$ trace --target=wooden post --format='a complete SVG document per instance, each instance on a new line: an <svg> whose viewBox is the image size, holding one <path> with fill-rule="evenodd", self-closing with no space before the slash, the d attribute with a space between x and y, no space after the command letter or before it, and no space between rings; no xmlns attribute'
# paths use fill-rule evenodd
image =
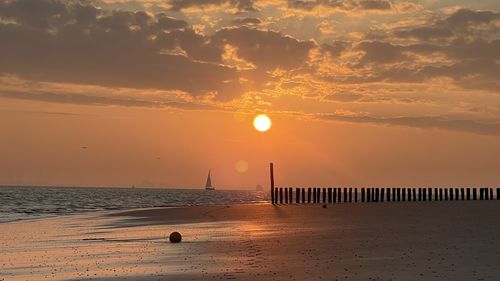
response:
<svg viewBox="0 0 500 281"><path fill-rule="evenodd" d="M347 192L347 188L344 188L343 191L344 195L343 193L344 197L343 195L344 199L343 197L343 201L345 204L348 200L347 201L348 196Z"/></svg>
<svg viewBox="0 0 500 281"><path fill-rule="evenodd" d="M426 191L428 190L426 188L422 188L422 201L426 201L427 197Z"/></svg>
<svg viewBox="0 0 500 281"><path fill-rule="evenodd" d="M471 189L470 188L466 188L466 200L471 200Z"/></svg>
<svg viewBox="0 0 500 281"><path fill-rule="evenodd" d="M391 202L391 188L386 188L387 191L386 194L387 197L386 198L387 202Z"/></svg>
<svg viewBox="0 0 500 281"><path fill-rule="evenodd" d="M308 188L307 191L307 196L308 198L307 202L310 203L311 203L311 188Z"/></svg>
<svg viewBox="0 0 500 281"><path fill-rule="evenodd" d="M332 188L328 188L328 203L332 203Z"/></svg>
<svg viewBox="0 0 500 281"><path fill-rule="evenodd" d="M485 189L482 188L481 187L479 192L480 194L480 200L484 200L484 195L482 194L484 194L483 190Z"/></svg>
<svg viewBox="0 0 500 281"><path fill-rule="evenodd" d="M349 201L351 204L352 200L352 188L349 188Z"/></svg>
<svg viewBox="0 0 500 281"><path fill-rule="evenodd" d="M313 203L317 203L317 197L316 192L317 194L317 188L313 188Z"/></svg>
<svg viewBox="0 0 500 281"><path fill-rule="evenodd" d="M299 204L300 202L300 188L296 188L296 204Z"/></svg>
<svg viewBox="0 0 500 281"><path fill-rule="evenodd" d="M321 201L321 188L318 188L317 191L317 203L320 203Z"/></svg>
<svg viewBox="0 0 500 281"><path fill-rule="evenodd" d="M293 189L291 186L289 189L289 203L291 203L292 205L293 201Z"/></svg>
<svg viewBox="0 0 500 281"><path fill-rule="evenodd" d="M334 188L332 189L333 193L333 203L336 203L337 201L337 188Z"/></svg>
<svg viewBox="0 0 500 281"><path fill-rule="evenodd" d="M283 204L283 188L280 187L279 190L279 200L280 204Z"/></svg>
<svg viewBox="0 0 500 281"><path fill-rule="evenodd" d="M275 189L274 184L274 175L273 168L273 164L271 161L270 166L270 176L271 194L271 198L272 204L275 204L276 202L275 194L274 189Z"/></svg>
<svg viewBox="0 0 500 281"><path fill-rule="evenodd" d="M338 203L341 203L341 188L337 188Z"/></svg>
<svg viewBox="0 0 500 281"><path fill-rule="evenodd" d="M365 188L361 188L361 202L363 202L364 204L365 200Z"/></svg>
<svg viewBox="0 0 500 281"><path fill-rule="evenodd" d="M473 200L477 200L477 192L476 188L472 188L472 194Z"/></svg>
<svg viewBox="0 0 500 281"><path fill-rule="evenodd" d="M285 198L285 204L289 203L288 202L289 197L288 196L288 188L284 188Z"/></svg>
<svg viewBox="0 0 500 281"><path fill-rule="evenodd" d="M428 188L428 201L432 201L432 188Z"/></svg>
<svg viewBox="0 0 500 281"><path fill-rule="evenodd" d="M354 190L354 198L356 199L354 199L357 204L358 200L358 190L356 187ZM497 193L498 195L498 190Z"/></svg>
<svg viewBox="0 0 500 281"><path fill-rule="evenodd" d="M443 190L441 187L439 190L439 201L443 201Z"/></svg>
<svg viewBox="0 0 500 281"><path fill-rule="evenodd" d="M401 200L401 188L396 188L397 196L397 201L400 202Z"/></svg>
<svg viewBox="0 0 500 281"><path fill-rule="evenodd" d="M375 202L379 202L379 198L380 194L379 188L375 188Z"/></svg>
<svg viewBox="0 0 500 281"><path fill-rule="evenodd" d="M302 203L306 203L305 188L301 188L302 197L301 195L302 199Z"/></svg>
<svg viewBox="0 0 500 281"><path fill-rule="evenodd" d="M417 201L416 190L416 188L412 188L412 197L413 201Z"/></svg>
<svg viewBox="0 0 500 281"><path fill-rule="evenodd" d="M493 188L489 188L490 193L489 200L493 200L494 199L493 192Z"/></svg>
<svg viewBox="0 0 500 281"><path fill-rule="evenodd" d="M278 202L279 192L278 188L275 188L274 190L275 194L274 196L275 204L279 203Z"/></svg>
<svg viewBox="0 0 500 281"><path fill-rule="evenodd" d="M439 196L438 192L438 189L436 188L434 188L434 201L438 201L439 199L438 194Z"/></svg>
<svg viewBox="0 0 500 281"><path fill-rule="evenodd" d="M450 201L453 201L454 199L454 191L455 189L454 188L450 188L449 190L450 194Z"/></svg>
<svg viewBox="0 0 500 281"><path fill-rule="evenodd" d="M371 188L367 188L367 202L371 202Z"/></svg>
<svg viewBox="0 0 500 281"><path fill-rule="evenodd" d="M384 195L385 191L385 188L381 188L380 191L381 192L380 196L381 202L384 202L384 198L385 194Z"/></svg>
<svg viewBox="0 0 500 281"><path fill-rule="evenodd" d="M324 188L322 188L323 192L322 191L323 195L323 203L326 203L326 189Z"/></svg>
<svg viewBox="0 0 500 281"><path fill-rule="evenodd" d="M448 201L449 199L448 195L449 191L448 193L448 188L446 188L444 189L445 195L445 201Z"/></svg>
<svg viewBox="0 0 500 281"><path fill-rule="evenodd" d="M396 188L392 188L392 201L395 202L396 200Z"/></svg>
<svg viewBox="0 0 500 281"><path fill-rule="evenodd" d="M465 200L465 190L466 189L462 188L460 190L461 199L462 201Z"/></svg>
<svg viewBox="0 0 500 281"><path fill-rule="evenodd" d="M497 200L500 200L500 188L496 188L496 192Z"/></svg>

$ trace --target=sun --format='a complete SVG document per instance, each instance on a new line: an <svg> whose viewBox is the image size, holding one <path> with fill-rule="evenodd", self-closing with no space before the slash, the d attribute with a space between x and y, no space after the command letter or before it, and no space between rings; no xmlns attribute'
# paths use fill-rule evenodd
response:
<svg viewBox="0 0 500 281"><path fill-rule="evenodd" d="M254 119L253 124L256 130L262 132L268 131L270 128L272 124L271 119L265 114L258 114Z"/></svg>

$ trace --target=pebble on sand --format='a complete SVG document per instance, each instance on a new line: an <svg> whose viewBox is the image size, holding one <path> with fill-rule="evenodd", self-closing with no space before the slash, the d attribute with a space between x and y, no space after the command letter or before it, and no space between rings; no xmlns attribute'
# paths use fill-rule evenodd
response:
<svg viewBox="0 0 500 281"><path fill-rule="evenodd" d="M178 232L172 232L169 237L169 241L172 243L177 243L181 242L182 238L182 235Z"/></svg>

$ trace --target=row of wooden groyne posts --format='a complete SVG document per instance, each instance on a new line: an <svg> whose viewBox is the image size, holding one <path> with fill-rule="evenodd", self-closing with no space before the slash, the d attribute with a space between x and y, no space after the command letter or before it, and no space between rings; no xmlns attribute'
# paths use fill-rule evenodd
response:
<svg viewBox="0 0 500 281"><path fill-rule="evenodd" d="M467 200L500 200L500 188L496 188L496 199L493 188L360 188L360 194L358 188L294 188L274 188L271 198L273 204L310 203L341 203L364 202L394 202L417 201L434 201Z"/></svg>
<svg viewBox="0 0 500 281"><path fill-rule="evenodd" d="M274 178L273 165L271 162L270 167L271 189L271 200L273 204L312 203L335 203L380 202L430 201L472 200L500 200L500 188L496 188L496 199L493 188L358 188L308 188L274 187Z"/></svg>

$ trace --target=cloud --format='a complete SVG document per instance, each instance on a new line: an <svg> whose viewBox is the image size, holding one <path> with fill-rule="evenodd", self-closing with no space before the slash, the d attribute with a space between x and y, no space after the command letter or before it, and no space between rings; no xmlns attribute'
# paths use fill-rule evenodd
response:
<svg viewBox="0 0 500 281"><path fill-rule="evenodd" d="M440 129L461 132L500 137L500 122L492 122L490 123L464 119L454 119L438 116L432 116L428 117L424 116L418 117L409 117L405 116L399 117L386 117L388 118L365 116L344 115L328 114L322 114L317 117L324 120L358 123L365 123L379 125L410 127L424 129Z"/></svg>
<svg viewBox="0 0 500 281"><path fill-rule="evenodd" d="M372 10L387 10L392 8L392 5L390 1L384 0L365 0L359 2L359 6L361 9Z"/></svg>
<svg viewBox="0 0 500 281"><path fill-rule="evenodd" d="M134 98L120 98L70 93L30 92L16 91L0 91L0 97L14 99L38 101L56 103L74 104L83 105L114 106L139 107L162 108L167 108L165 107L192 110L203 110L216 109L216 107L208 104L195 103L191 102L169 101L156 101Z"/></svg>
<svg viewBox="0 0 500 281"><path fill-rule="evenodd" d="M215 43L220 45L229 44L236 47L238 55L242 58L252 63L261 69L268 70L278 68L287 69L291 69L299 67L303 65L307 62L310 50L317 46L313 41L302 41L289 36L285 36L278 32L269 30L260 30L244 26L236 28L225 28L218 31L212 38Z"/></svg>
<svg viewBox="0 0 500 281"><path fill-rule="evenodd" d="M0 16L15 22L0 23L0 40L7 43L0 45L0 72L15 74L31 80L100 85L112 87L153 88L185 91L194 96L213 94L222 99L232 98L241 94L245 88L240 82L237 70L219 63L222 50L211 48L204 37L187 28L187 22L162 15L151 16L143 12L113 11L103 11L91 5L85 5L48 0L31 1L17 0L1 2ZM190 57L175 54L161 53L165 50L174 49L176 45L182 46ZM32 7L42 7L39 15L37 10L28 10Z"/></svg>
<svg viewBox="0 0 500 281"><path fill-rule="evenodd" d="M262 21L258 18L237 18L233 20L232 23L236 25L259 25L261 22Z"/></svg>
<svg viewBox="0 0 500 281"><path fill-rule="evenodd" d="M358 1L352 0L294 0L288 0L288 7L293 9L297 9L301 10L310 11L318 7L328 8L333 9L337 9L340 11L365 10L390 10L394 7L391 2L387 0L362 0Z"/></svg>
<svg viewBox="0 0 500 281"><path fill-rule="evenodd" d="M189 8L195 7L199 7L203 8L209 6L220 6L228 4L236 8L241 11L255 11L253 0L169 0L168 2L171 6L171 10L177 11Z"/></svg>

